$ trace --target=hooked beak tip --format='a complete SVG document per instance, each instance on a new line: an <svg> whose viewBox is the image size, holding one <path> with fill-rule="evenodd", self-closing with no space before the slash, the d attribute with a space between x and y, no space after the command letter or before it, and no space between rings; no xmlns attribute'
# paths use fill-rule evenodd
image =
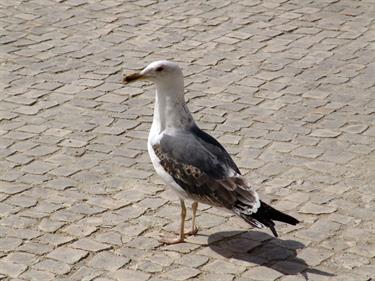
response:
<svg viewBox="0 0 375 281"><path fill-rule="evenodd" d="M123 79L123 83L126 84L128 84L129 83L143 78L143 76L139 73L132 73L134 74L125 75Z"/></svg>

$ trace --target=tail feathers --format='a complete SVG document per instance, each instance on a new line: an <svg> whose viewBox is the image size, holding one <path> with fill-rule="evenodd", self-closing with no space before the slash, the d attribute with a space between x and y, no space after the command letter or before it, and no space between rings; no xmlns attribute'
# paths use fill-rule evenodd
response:
<svg viewBox="0 0 375 281"><path fill-rule="evenodd" d="M245 214L239 214L245 221L252 225L256 227L262 227L262 225L269 227L275 237L279 237L275 228L275 223L272 221L278 221L287 223L293 225L295 225L300 222L296 219L288 215L277 210L272 207L261 201L260 202L260 206L257 211L257 212L249 215Z"/></svg>

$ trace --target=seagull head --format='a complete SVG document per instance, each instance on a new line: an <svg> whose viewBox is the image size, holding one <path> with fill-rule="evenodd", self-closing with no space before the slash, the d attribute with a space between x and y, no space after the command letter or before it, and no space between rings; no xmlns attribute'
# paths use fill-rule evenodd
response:
<svg viewBox="0 0 375 281"><path fill-rule="evenodd" d="M175 63L170 61L164 60L156 61L151 63L145 68L142 71L127 75L124 76L123 81L126 85L127 84L134 81L141 80L148 80L155 83L158 86L169 85L177 83L179 84L182 82L183 84L183 76L181 68Z"/></svg>

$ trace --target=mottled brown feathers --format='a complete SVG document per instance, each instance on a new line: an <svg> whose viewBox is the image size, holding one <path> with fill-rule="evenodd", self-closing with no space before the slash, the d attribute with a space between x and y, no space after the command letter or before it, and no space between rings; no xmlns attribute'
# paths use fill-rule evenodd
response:
<svg viewBox="0 0 375 281"><path fill-rule="evenodd" d="M192 165L183 163L176 160L171 157L166 153L163 152L160 145L154 145L153 148L157 157L159 158L161 165L168 174L172 176L176 183L180 185L192 199L215 206L231 209L235 207L237 203L250 203L250 206L255 204L257 200L254 196L247 184L242 177L237 176L220 179L216 179L209 176L198 168Z"/></svg>

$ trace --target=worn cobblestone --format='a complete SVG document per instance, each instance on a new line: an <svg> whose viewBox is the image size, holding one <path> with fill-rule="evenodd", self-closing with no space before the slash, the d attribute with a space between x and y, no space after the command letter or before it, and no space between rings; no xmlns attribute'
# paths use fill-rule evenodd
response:
<svg viewBox="0 0 375 281"><path fill-rule="evenodd" d="M35 0L1 1L1 4L0 131L0 279L25 280L271 280L295 281L312 280L366 280L374 277L374 196L375 144L374 101L375 79L374 23L375 13L373 0L305 1L177 1ZM265 201L299 218L303 222L295 227L279 225L280 239L272 238L267 230L249 230L249 226L227 213L200 206L197 220L201 235L187 238L188 243L163 247L156 241L160 232L174 232L178 227L179 211L175 194L166 190L154 173L147 154L146 142L153 111L153 87L146 83L129 86L121 85L122 73L139 69L157 59L172 59L182 66L186 79L186 96L200 126L219 139L233 156L243 173Z"/></svg>

